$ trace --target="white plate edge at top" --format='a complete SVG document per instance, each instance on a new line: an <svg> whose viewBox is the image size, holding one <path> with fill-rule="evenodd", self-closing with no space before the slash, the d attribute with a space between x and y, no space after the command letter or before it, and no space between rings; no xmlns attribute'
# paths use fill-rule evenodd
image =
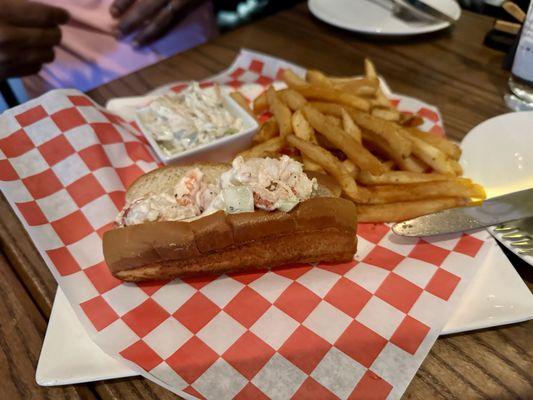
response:
<svg viewBox="0 0 533 400"><path fill-rule="evenodd" d="M347 24L340 20L335 18L331 13L325 12L321 7L321 2L326 2L329 0L308 0L308 7L311 13L317 18L326 23L336 27L354 32L379 36L409 36L430 33L448 28L451 24L445 21L426 25L422 27L414 27L400 31L383 31L378 27L371 29L356 26L351 24ZM352 0L363 2L372 0ZM458 19L461 14L460 10Z"/></svg>

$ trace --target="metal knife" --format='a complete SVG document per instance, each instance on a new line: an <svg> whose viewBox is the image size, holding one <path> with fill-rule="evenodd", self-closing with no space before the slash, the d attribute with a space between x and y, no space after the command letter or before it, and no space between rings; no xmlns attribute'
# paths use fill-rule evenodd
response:
<svg viewBox="0 0 533 400"><path fill-rule="evenodd" d="M451 209L423 216L395 224L392 228L393 232L402 236L413 236L417 237L438 235L443 234L464 231L486 227L524 218L533 217L533 189L528 189L521 191L512 193L497 197L484 201L482 205Z"/></svg>
<svg viewBox="0 0 533 400"><path fill-rule="evenodd" d="M456 21L455 19L423 1L419 0L393 0L395 4L406 9L420 17L425 18L429 17L434 19L441 20L454 24Z"/></svg>

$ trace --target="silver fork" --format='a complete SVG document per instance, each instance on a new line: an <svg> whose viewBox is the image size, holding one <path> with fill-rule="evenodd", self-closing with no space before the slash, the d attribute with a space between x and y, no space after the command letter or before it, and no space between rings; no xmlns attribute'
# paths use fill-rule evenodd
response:
<svg viewBox="0 0 533 400"><path fill-rule="evenodd" d="M511 246L516 248L518 254L525 255L533 255L533 218L527 218L529 219L514 221L494 227L494 231L501 234L501 238L509 242Z"/></svg>

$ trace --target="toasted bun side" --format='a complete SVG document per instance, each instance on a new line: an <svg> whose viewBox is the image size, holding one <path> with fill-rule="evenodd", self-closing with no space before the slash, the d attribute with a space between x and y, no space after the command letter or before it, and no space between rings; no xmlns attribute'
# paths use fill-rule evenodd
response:
<svg viewBox="0 0 533 400"><path fill-rule="evenodd" d="M160 274L163 266L173 266L165 277L188 275L190 269L192 273L211 272L224 272L249 268L253 264L264 267L293 262L345 261L353 257L356 248L356 207L350 200L331 198L313 198L302 203L289 213L258 211L250 213L230 214L219 212L188 222L181 221L148 223L115 229L105 233L103 240L104 255L111 272L116 276L125 280L145 279L146 274ZM135 270L144 269L141 278L136 278ZM153 275L154 280L160 276Z"/></svg>
<svg viewBox="0 0 533 400"><path fill-rule="evenodd" d="M231 167L229 164L219 163L199 163L191 165L181 166L171 165L159 168L152 171L139 177L131 184L126 193L126 201L130 202L149 193L165 193L172 195L176 185L186 173L188 171L194 168L199 168L204 174L204 178L208 184L215 183L220 175Z"/></svg>
<svg viewBox="0 0 533 400"><path fill-rule="evenodd" d="M217 274L271 268L293 263L327 262L331 263L346 262L352 260L356 250L356 236L334 227L318 231L300 232L278 237L271 237L231 247L223 250L184 260L174 260L155 262L133 269L127 269L115 272L114 275L118 278L125 281L136 281L170 279L178 277L187 277L205 274Z"/></svg>

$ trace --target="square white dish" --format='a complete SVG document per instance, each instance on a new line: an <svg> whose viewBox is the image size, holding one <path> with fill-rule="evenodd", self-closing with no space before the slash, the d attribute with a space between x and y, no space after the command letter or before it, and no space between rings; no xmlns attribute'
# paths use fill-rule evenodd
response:
<svg viewBox="0 0 533 400"><path fill-rule="evenodd" d="M162 149L137 113L135 113L135 121L144 136L161 162L165 164L174 164L196 162L226 162L232 160L237 153L250 147L253 136L259 128L258 122L243 109L225 90L221 94L224 104L232 115L242 120L243 124L240 132L222 137L210 142L188 150L171 155L166 154ZM151 101L155 98L151 96Z"/></svg>
<svg viewBox="0 0 533 400"><path fill-rule="evenodd" d="M46 386L62 385L135 376L137 373L108 355L95 344L83 328L62 291L58 288L36 372L36 380L39 385ZM442 335L450 334L518 322L533 318L533 296L511 264L494 240L490 245L488 256L465 293L463 298L443 330Z"/></svg>

